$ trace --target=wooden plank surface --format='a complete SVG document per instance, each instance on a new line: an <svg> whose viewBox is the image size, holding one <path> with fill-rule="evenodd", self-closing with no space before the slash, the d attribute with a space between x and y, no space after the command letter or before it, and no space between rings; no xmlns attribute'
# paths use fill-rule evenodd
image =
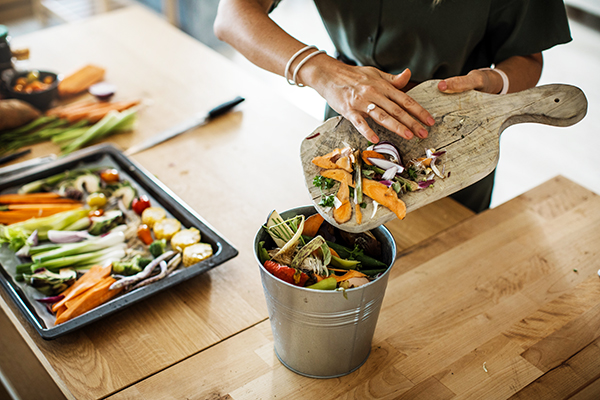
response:
<svg viewBox="0 0 600 400"><path fill-rule="evenodd" d="M142 98L147 105L140 113L136 129L132 132L110 137L111 142L124 149L223 101L241 95L247 99L234 112L133 157L201 215L239 250L239 256L224 265L74 333L51 341L43 341L28 324L5 293L0 291L2 308L12 315L13 323L66 397L84 399L102 398L134 384L265 320L268 316L252 247L253 237L272 209L284 210L311 202L303 183L299 152L301 139L319 123L275 96L220 56L169 25L151 12L137 6L94 18L88 21L61 26L18 38L20 43L32 49L32 66L68 73L86 62L106 67L106 80L117 85L117 99ZM471 216L472 212L448 198L408 217L403 225L389 224L401 250ZM33 146L31 158L59 151L53 144ZM69 52L57 52L57 43Z"/></svg>
<svg viewBox="0 0 600 400"><path fill-rule="evenodd" d="M340 399L530 399L597 398L600 373L600 316L600 281L597 272L600 267L600 197L562 177L556 178L494 209L464 220L402 251L392 271L369 358L363 366L352 374L339 378L322 380L306 378L287 370L275 357L269 321L265 321L232 337L114 395L110 399L156 399L165 398L214 399L301 398ZM400 224L392 229L403 230Z"/></svg>

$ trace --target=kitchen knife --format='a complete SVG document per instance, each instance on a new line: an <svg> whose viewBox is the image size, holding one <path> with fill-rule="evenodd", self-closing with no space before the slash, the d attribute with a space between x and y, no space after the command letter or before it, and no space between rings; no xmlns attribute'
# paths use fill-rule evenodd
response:
<svg viewBox="0 0 600 400"><path fill-rule="evenodd" d="M229 111L237 105L245 100L245 99L239 96L234 99L224 103L212 109L205 115L196 116L157 135L141 143L132 146L123 153L127 156L130 156L139 152L145 150L186 132L194 128L205 124L211 120Z"/></svg>

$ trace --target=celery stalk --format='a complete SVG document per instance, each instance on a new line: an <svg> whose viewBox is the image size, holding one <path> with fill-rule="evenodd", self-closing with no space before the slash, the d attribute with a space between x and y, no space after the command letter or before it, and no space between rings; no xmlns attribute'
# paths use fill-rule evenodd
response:
<svg viewBox="0 0 600 400"><path fill-rule="evenodd" d="M105 236L87 240L81 242L64 244L55 249L37 254L32 256L32 260L36 263L42 263L49 260L100 250L114 246L125 242L125 236L123 232L113 232Z"/></svg>
<svg viewBox="0 0 600 400"><path fill-rule="evenodd" d="M101 263L108 260L113 259L117 260L123 258L125 255L125 244L121 244L113 247L91 252L53 259L46 261L32 264L31 269L33 271L41 268L45 268L53 272L61 268L68 267L76 267L80 265L95 263Z"/></svg>

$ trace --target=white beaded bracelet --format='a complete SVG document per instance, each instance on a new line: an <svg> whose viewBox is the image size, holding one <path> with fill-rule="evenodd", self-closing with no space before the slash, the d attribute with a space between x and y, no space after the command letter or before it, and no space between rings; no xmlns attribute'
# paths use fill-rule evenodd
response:
<svg viewBox="0 0 600 400"><path fill-rule="evenodd" d="M320 50L310 54L301 61L297 66L293 74L293 78L292 79L295 84L299 87L303 87L304 85L300 83L298 83L297 78L297 76L298 72L303 65L310 59L315 56L319 54L325 53L325 51L324 50Z"/></svg>
<svg viewBox="0 0 600 400"><path fill-rule="evenodd" d="M301 49L294 54L290 59L286 65L284 73L284 75L286 79L290 85L296 85L295 81L291 81L288 75L289 75L289 70L293 62L299 55L308 50L312 48L317 49L317 47L313 45L309 45Z"/></svg>
<svg viewBox="0 0 600 400"><path fill-rule="evenodd" d="M497 72L501 77L503 82L503 86L502 89L499 94L505 94L508 92L509 86L509 80L507 74L503 71L499 69L495 68L482 68L479 70L484 71L489 70Z"/></svg>

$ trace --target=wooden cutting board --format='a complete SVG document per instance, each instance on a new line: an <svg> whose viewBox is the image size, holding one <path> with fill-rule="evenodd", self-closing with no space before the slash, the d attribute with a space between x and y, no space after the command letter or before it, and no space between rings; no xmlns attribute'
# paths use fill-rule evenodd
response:
<svg viewBox="0 0 600 400"><path fill-rule="evenodd" d="M505 95L493 95L475 91L456 94L443 94L437 88L438 80L431 80L417 86L407 93L430 112L436 122L429 130L428 138L406 140L378 125L369 119L369 123L381 140L391 141L397 146L404 161L423 156L428 148L446 152L437 163L445 165L445 179L436 178L434 185L422 190L400 195L409 212L449 195L482 179L494 170L499 159L499 137L507 127L519 123L532 122L556 126L570 126L581 120L587 112L587 99L578 87L561 84L554 84L536 87L517 93ZM311 163L312 159L348 145L363 150L367 148L368 142L353 126L349 121L341 117L335 117L326 121L303 140L301 146L301 156L306 184L317 210L327 221L345 231L358 232L370 230L397 217L386 208L380 206L373 217L373 201L367 197L361 224L357 224L354 211L350 221L340 225L334 219L331 210L318 205L322 195L320 189L313 185L313 179L322 169ZM338 184L324 194L337 193Z"/></svg>

